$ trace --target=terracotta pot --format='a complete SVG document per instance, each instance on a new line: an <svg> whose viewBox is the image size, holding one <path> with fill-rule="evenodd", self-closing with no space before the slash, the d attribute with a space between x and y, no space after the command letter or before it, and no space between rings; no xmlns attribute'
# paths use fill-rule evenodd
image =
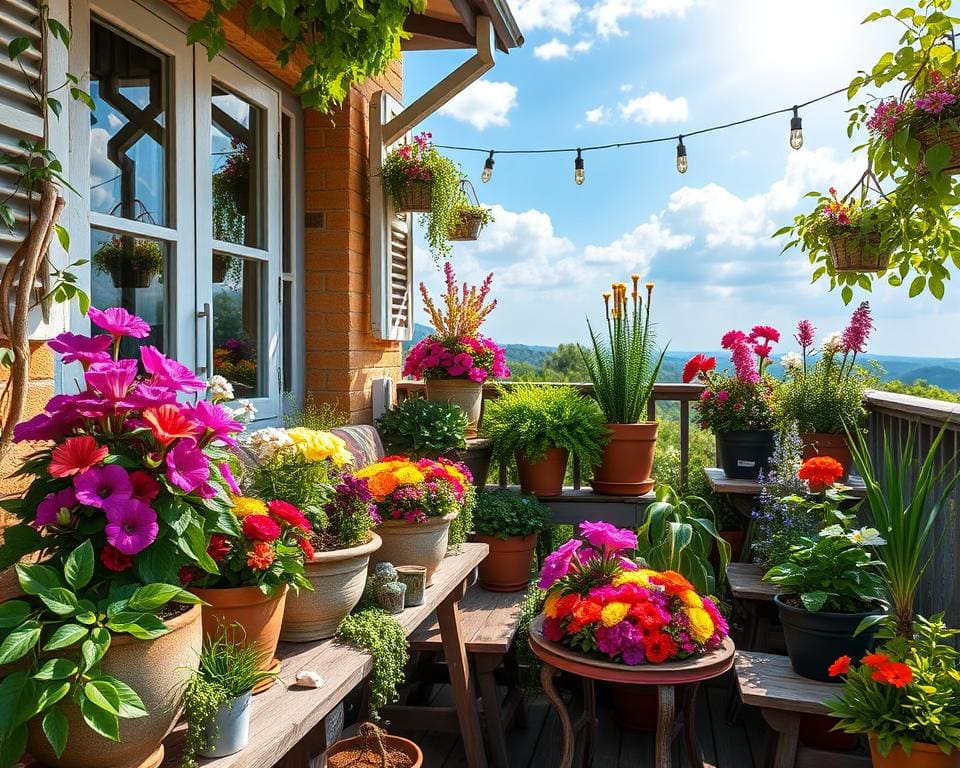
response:
<svg viewBox="0 0 960 768"><path fill-rule="evenodd" d="M521 489L524 493L530 493L540 497L554 497L562 495L564 478L569 454L569 450L550 447L541 461L531 462L518 452L515 456Z"/></svg>
<svg viewBox="0 0 960 768"><path fill-rule="evenodd" d="M492 457L493 441L485 438L472 438L467 441L467 448L463 450L454 449L446 452L444 456L452 461L464 463L470 470L473 477L473 484L476 490L483 491L487 481Z"/></svg>
<svg viewBox="0 0 960 768"><path fill-rule="evenodd" d="M651 491L655 483L651 476L653 466L658 426L658 422L641 422L636 424L610 424L606 425L611 434L611 440L604 448L600 465L594 469L594 474L591 486L596 493L607 495L642 495Z"/></svg>
<svg viewBox="0 0 960 768"><path fill-rule="evenodd" d="M29 724L28 753L47 768L155 768L163 761L163 748L161 743L178 719L180 693L192 670L197 669L202 642L201 608L193 605L190 610L166 622L171 632L153 640L141 641L127 635L114 635L109 649L102 662L103 672L130 685L142 699L150 715L135 719L120 719L120 742L113 742L97 734L85 724L79 710L72 704L60 704L68 722L68 738L65 751L59 759L55 756L36 719Z"/></svg>
<svg viewBox="0 0 960 768"><path fill-rule="evenodd" d="M267 596L257 587L196 589L190 590L207 603L202 610L203 634L205 638L217 637L223 629L232 642L244 641L246 645L255 645L260 652L264 669L279 670L279 663L275 658L288 590L285 585L280 593L272 597ZM273 681L268 679L253 690L255 694L271 688Z"/></svg>
<svg viewBox="0 0 960 768"><path fill-rule="evenodd" d="M327 768L351 768L356 765L359 755L366 747L367 739L361 735L341 740L335 743L326 753ZM409 757L412 762L411 768L421 768L423 764L423 754L419 747L412 741L396 736L389 735L384 738L385 745L388 750L396 750L402 752Z"/></svg>
<svg viewBox="0 0 960 768"><path fill-rule="evenodd" d="M865 241L858 236L847 235L831 238L828 243L828 250L834 270L838 272L870 273L881 272L888 268L890 255L889 251L881 251L879 247L881 239L879 233L872 233Z"/></svg>
<svg viewBox="0 0 960 768"><path fill-rule="evenodd" d="M832 751L851 751L858 746L859 738L857 734L832 730L837 723L839 719L824 715L803 714L801 717L799 735L801 743L808 747Z"/></svg>
<svg viewBox="0 0 960 768"><path fill-rule="evenodd" d="M477 431L481 416L482 402L482 385L469 379L428 379L425 383L425 389L426 399L431 401L451 403L460 407L467 415L469 423L464 437L472 438L477 436Z"/></svg>
<svg viewBox="0 0 960 768"><path fill-rule="evenodd" d="M949 754L945 754L937 745L919 742L914 742L911 749L911 753L908 757L901 746L895 745L886 757L882 756L877 749L876 734L870 733L869 740L873 768L957 768L960 764L960 751L955 749Z"/></svg>
<svg viewBox="0 0 960 768"><path fill-rule="evenodd" d="M536 533L526 536L512 536L505 539L495 536L476 534L472 537L475 542L486 543L489 547L489 553L479 566L479 583L484 589L495 592L517 592L526 590L530 582L533 554L536 548L538 536Z"/></svg>
<svg viewBox="0 0 960 768"><path fill-rule="evenodd" d="M802 433L800 436L803 443L803 461L819 456L828 456L837 460L844 467L844 474L841 480L845 482L849 477L854 464L852 454L845 435L826 433Z"/></svg>
<svg viewBox="0 0 960 768"><path fill-rule="evenodd" d="M446 554L450 524L458 515L451 514L440 518L429 518L425 523L410 523L400 520L388 520L377 526L375 530L382 540L382 545L370 558L370 568L381 562L389 562L395 565L421 565L427 568L427 586L431 586L433 576Z"/></svg>
<svg viewBox="0 0 960 768"><path fill-rule="evenodd" d="M305 575L314 587L312 592L304 590L288 596L283 616L280 639L284 641L305 642L334 637L340 623L358 603L364 591L370 555L381 547L381 538L372 533L370 540L364 544L346 549L316 553L313 560L305 562Z"/></svg>

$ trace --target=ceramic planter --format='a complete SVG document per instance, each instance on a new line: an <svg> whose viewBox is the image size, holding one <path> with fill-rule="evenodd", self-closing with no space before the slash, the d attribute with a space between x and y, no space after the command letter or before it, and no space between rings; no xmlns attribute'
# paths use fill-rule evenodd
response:
<svg viewBox="0 0 960 768"><path fill-rule="evenodd" d="M770 430L756 430L752 431L724 432L716 433L718 459L725 475L732 479L756 480L761 472L765 472L774 448L774 432Z"/></svg>
<svg viewBox="0 0 960 768"><path fill-rule="evenodd" d="M334 636L341 621L358 603L363 593L370 555L381 547L381 538L372 533L367 543L352 548L316 553L312 561L305 561L305 575L314 587L314 591L301 590L299 594L289 595L284 610L280 639L285 641L304 642L319 640Z"/></svg>
<svg viewBox="0 0 960 768"><path fill-rule="evenodd" d="M288 589L285 585L278 594L272 597L267 596L257 587L196 589L190 590L208 604L202 608L203 637L216 637L223 629L232 642L243 642L247 645L255 645L260 652L264 670L278 671L281 663L274 658L278 642ZM253 690L255 694L271 688L273 679L266 679Z"/></svg>
<svg viewBox="0 0 960 768"><path fill-rule="evenodd" d="M607 495L644 495L653 489L655 482L651 475L653 466L658 426L658 422L641 422L636 424L606 424L611 439L603 450L600 465L595 468L591 486L596 493Z"/></svg>
<svg viewBox="0 0 960 768"><path fill-rule="evenodd" d="M837 658L846 655L853 659L861 659L873 646L876 627L865 630L855 636L854 632L864 618L882 613L878 610L856 613L810 612L786 603L780 594L774 597L778 612L789 657L794 671L801 676L824 682L842 682L828 675L828 668Z"/></svg>
<svg viewBox="0 0 960 768"><path fill-rule="evenodd" d="M179 693L198 664L203 637L200 606L192 606L188 611L166 622L171 632L153 640L141 641L127 635L114 635L109 649L102 662L103 672L128 684L142 699L149 715L141 718L119 720L120 742L113 742L99 735L86 725L78 709L72 704L62 705L68 724L68 738L65 750L59 759L55 756L36 719L29 724L28 753L46 768L157 768L163 759L162 741L175 724L179 714Z"/></svg>
<svg viewBox="0 0 960 768"><path fill-rule="evenodd" d="M468 418L468 426L464 437L471 438L476 437L482 409L482 384L468 379L457 379L427 379L425 383L426 399L433 401L451 403L460 407L466 414Z"/></svg>
<svg viewBox="0 0 960 768"><path fill-rule="evenodd" d="M887 757L882 755L878 752L876 734L870 733L869 740L873 768L957 768L960 764L960 751L955 749L949 754L945 754L937 745L920 742L913 742L909 757L899 745L894 745Z"/></svg>
<svg viewBox="0 0 960 768"><path fill-rule="evenodd" d="M854 465L851 451L845 435L828 433L801 433L801 438L803 445L803 457L804 461L817 456L828 456L837 460L844 467L844 474L840 481L847 481Z"/></svg>
<svg viewBox="0 0 960 768"><path fill-rule="evenodd" d="M864 241L861 237L854 235L845 235L829 239L828 250L834 270L838 272L872 273L885 271L889 264L890 252L880 250L880 233L873 233Z"/></svg>
<svg viewBox="0 0 960 768"><path fill-rule="evenodd" d="M356 736L351 738L341 740L335 743L326 753L327 768L353 768L359 764L363 756L369 756L374 761L369 764L375 764L381 758L378 751L367 748L368 739L362 736ZM407 755L412 764L411 768L422 768L423 762L423 755L421 750L413 741L396 736L388 735L383 738L384 745L388 751L397 750Z"/></svg>
<svg viewBox="0 0 960 768"><path fill-rule="evenodd" d="M489 473L492 457L493 441L485 438L472 438L467 441L467 447L463 450L454 449L446 452L443 456L451 461L464 463L470 470L473 477L473 484L476 490L480 491L484 490Z"/></svg>
<svg viewBox="0 0 960 768"><path fill-rule="evenodd" d="M377 526L375 530L382 540L381 547L370 557L370 568L381 562L388 562L397 565L421 565L427 569L427 586L431 586L433 576L446 554L450 524L458 515L454 513L443 517L430 518L424 523L411 523L401 520L388 520Z"/></svg>
<svg viewBox="0 0 960 768"><path fill-rule="evenodd" d="M526 590L530 582L533 554L536 548L538 536L535 532L527 536L512 536L505 539L495 536L475 534L472 540L489 545L489 553L479 566L479 585L490 592L516 592Z"/></svg>
<svg viewBox="0 0 960 768"><path fill-rule="evenodd" d="M515 455L521 489L524 493L528 493L541 497L554 497L562 495L563 485L569 453L567 449L551 448L547 449L546 455L539 461L530 461L518 451Z"/></svg>
<svg viewBox="0 0 960 768"><path fill-rule="evenodd" d="M246 747L249 741L250 707L253 692L249 692L221 705L216 714L204 726L207 749L197 751L202 757L217 758L235 754Z"/></svg>

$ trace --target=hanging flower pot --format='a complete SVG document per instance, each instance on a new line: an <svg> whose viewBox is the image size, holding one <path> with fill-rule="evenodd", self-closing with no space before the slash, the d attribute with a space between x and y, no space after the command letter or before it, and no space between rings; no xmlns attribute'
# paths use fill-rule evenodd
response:
<svg viewBox="0 0 960 768"><path fill-rule="evenodd" d="M426 213L431 211L433 195L433 186L431 181L416 180L408 182L396 190L395 201L395 208L397 213L416 212Z"/></svg>
<svg viewBox="0 0 960 768"><path fill-rule="evenodd" d="M868 273L885 271L888 267L890 255L889 251L880 249L880 234L875 232L865 238L852 234L843 235L831 238L828 243L828 248L834 271L839 272L863 272Z"/></svg>
<svg viewBox="0 0 960 768"><path fill-rule="evenodd" d="M124 262L110 268L110 272L113 285L118 289L126 287L145 289L151 286L157 271L148 266L132 263Z"/></svg>
<svg viewBox="0 0 960 768"><path fill-rule="evenodd" d="M131 236L116 235L99 246L93 256L93 263L98 271L108 273L115 288L150 288L155 276L163 271L164 259L160 244L152 240L136 239Z"/></svg>
<svg viewBox="0 0 960 768"><path fill-rule="evenodd" d="M483 224L482 217L480 214L467 210L459 211L455 225L451 230L448 239L452 241L474 241L478 239L479 232Z"/></svg>
<svg viewBox="0 0 960 768"><path fill-rule="evenodd" d="M950 156L942 172L951 175L960 174L960 130L944 121L936 127L924 131L916 135L921 147L920 156L923 157L930 148L938 144L944 144L949 148Z"/></svg>

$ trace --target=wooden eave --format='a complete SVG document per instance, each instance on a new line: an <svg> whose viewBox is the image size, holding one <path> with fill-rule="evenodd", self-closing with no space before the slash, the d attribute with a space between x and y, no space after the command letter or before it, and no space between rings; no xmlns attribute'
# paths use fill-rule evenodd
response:
<svg viewBox="0 0 960 768"><path fill-rule="evenodd" d="M425 13L408 16L405 28L413 36L402 44L404 50L468 49L476 47L476 18L481 15L490 18L494 29L497 48L505 52L523 45L524 39L506 0L429 0Z"/></svg>

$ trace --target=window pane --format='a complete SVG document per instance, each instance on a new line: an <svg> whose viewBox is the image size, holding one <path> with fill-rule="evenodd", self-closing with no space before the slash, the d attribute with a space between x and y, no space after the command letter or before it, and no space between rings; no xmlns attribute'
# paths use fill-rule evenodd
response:
<svg viewBox="0 0 960 768"><path fill-rule="evenodd" d="M227 378L233 385L237 399L265 396L266 372L263 362L265 350L263 312L264 262L216 253L213 261L214 372Z"/></svg>
<svg viewBox="0 0 960 768"><path fill-rule="evenodd" d="M169 139L166 123L168 106L167 60L108 28L93 21L91 25L91 76L90 93L97 107L91 116L90 147L90 208L95 211L168 226L167 151Z"/></svg>
<svg viewBox="0 0 960 768"><path fill-rule="evenodd" d="M164 278L169 263L168 244L160 241L112 233L94 229L91 234L92 267L91 274L91 300L93 306L102 309L114 306L121 306L144 319L151 327L150 336L144 339L124 338L121 350L127 355L134 355L141 344L150 344L162 350L167 346L165 315Z"/></svg>
<svg viewBox="0 0 960 768"><path fill-rule="evenodd" d="M211 122L211 153L213 212L213 236L222 241L263 248L264 234L262 223L263 141L262 133L264 119L262 110L214 84L212 89Z"/></svg>

